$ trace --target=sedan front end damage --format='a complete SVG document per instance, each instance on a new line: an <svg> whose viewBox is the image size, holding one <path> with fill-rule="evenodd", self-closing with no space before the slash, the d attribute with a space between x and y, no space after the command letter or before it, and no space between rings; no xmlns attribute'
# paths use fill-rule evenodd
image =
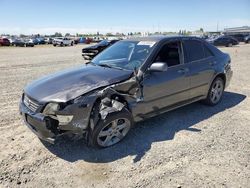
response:
<svg viewBox="0 0 250 188"><path fill-rule="evenodd" d="M20 103L20 112L26 124L40 139L53 143L57 137L70 133L75 134L85 135L87 140L89 128L93 129L93 125L90 127L91 121L91 116L95 123L99 120L99 118L104 120L108 114L120 111L127 105L124 98L127 98L126 101L136 101L136 93L130 95L131 90L135 92L140 90L137 88L133 88L139 84L132 84L136 80L134 76L132 78L123 82L102 88L78 97L66 103L57 103L53 102L45 104L36 104L40 107L34 110L32 107L36 102L25 94L24 93ZM93 110L94 105L97 105L97 111ZM118 92L114 88L121 90L123 87L123 91ZM127 86L129 84L131 85L129 90L127 90Z"/></svg>
<svg viewBox="0 0 250 188"><path fill-rule="evenodd" d="M23 119L28 127L41 139L49 142L54 144L55 139L59 136L70 133L77 134L85 134L88 127L89 119L94 100L96 98L89 94L89 96L80 98L73 101L71 101L76 103L67 104L67 106L62 105L55 103L50 103L46 104L43 110L39 111L37 110L35 111L31 108L29 108L28 104L23 101L24 97L22 97L19 108L20 112L23 117Z"/></svg>

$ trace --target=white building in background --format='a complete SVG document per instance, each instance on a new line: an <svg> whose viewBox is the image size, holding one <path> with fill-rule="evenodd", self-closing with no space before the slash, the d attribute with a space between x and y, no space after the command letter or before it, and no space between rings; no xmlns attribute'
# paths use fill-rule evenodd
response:
<svg viewBox="0 0 250 188"><path fill-rule="evenodd" d="M237 34L242 34L246 35L250 34L250 27L248 26L243 26L241 27L226 28L225 28L223 32L225 34L230 35L228 34L232 35Z"/></svg>

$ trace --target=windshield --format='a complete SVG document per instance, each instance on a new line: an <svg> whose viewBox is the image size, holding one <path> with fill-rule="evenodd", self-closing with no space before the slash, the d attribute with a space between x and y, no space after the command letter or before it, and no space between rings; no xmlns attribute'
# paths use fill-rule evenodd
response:
<svg viewBox="0 0 250 188"><path fill-rule="evenodd" d="M124 69L131 70L138 69L142 64L148 56L152 50L155 43L154 41L121 41L116 43L102 52L93 59L92 62L93 63L100 66L105 65L111 67Z"/></svg>

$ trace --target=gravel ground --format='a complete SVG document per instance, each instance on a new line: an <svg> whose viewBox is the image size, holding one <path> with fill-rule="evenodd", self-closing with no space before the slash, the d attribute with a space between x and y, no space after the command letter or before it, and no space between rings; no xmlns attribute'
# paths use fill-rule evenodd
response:
<svg viewBox="0 0 250 188"><path fill-rule="evenodd" d="M250 129L250 99L250 81L249 76L250 66L249 62L250 56L250 45L242 44L231 48L220 48L224 51L230 53L232 60L232 66L234 74L230 87L226 91L221 103L215 107L208 107L199 103L195 103L137 124L124 141L110 148L99 150L87 147L81 139L64 137L54 145L50 145L43 143L23 124L18 112L18 102L24 86L32 80L49 73L84 63L80 53L83 46L65 47L37 46L33 48L0 48L0 88L1 92L0 101L1 105L0 114L0 187L158 187L250 187L250 139L249 135Z"/></svg>

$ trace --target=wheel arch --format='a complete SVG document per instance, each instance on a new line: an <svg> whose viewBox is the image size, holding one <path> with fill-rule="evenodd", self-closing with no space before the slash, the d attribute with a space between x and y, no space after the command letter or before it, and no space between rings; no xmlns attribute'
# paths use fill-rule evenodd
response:
<svg viewBox="0 0 250 188"><path fill-rule="evenodd" d="M225 73L218 73L214 78L211 83L210 85L210 87L212 83L217 77L218 79L218 77L222 79L224 83L224 88L226 85L226 77Z"/></svg>
<svg viewBox="0 0 250 188"><path fill-rule="evenodd" d="M100 112L99 114L100 109L99 108L102 101L103 97L100 96L95 99L95 101L91 104L93 104L90 111L89 121L89 125L91 128L92 130L94 127L91 127L92 126L90 121L92 120L90 119L94 120L94 126L96 126L95 125L101 117L100 116ZM130 109L128 101L125 98L125 97L118 94L114 94L109 97L110 99L115 100L124 104L125 106L131 114L131 117L133 117L132 114L131 109Z"/></svg>
<svg viewBox="0 0 250 188"><path fill-rule="evenodd" d="M213 78L211 80L208 86L206 97L208 95L209 91L210 88L215 79L219 77L223 80L224 84L224 89L226 85L226 74L222 72L218 72L220 73L215 74Z"/></svg>

